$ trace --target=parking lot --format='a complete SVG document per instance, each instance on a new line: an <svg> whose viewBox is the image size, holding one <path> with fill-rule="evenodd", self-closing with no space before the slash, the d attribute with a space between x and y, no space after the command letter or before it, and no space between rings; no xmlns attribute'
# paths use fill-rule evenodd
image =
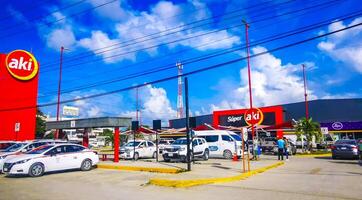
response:
<svg viewBox="0 0 362 200"><path fill-rule="evenodd" d="M161 199L219 199L227 197L229 199L266 199L264 198L274 199L362 199L362 168L356 160L333 160L329 158L302 158L294 157L279 167L240 181L199 186L188 188L172 188L155 186L147 184L150 178L158 177L174 179L181 176L198 178L197 174L201 177L209 176L202 171L209 169L214 172L212 176L228 176L238 172L233 170L230 166L241 167L241 162L234 162L214 159L202 164L194 164L195 171L179 174L163 174L101 169L97 169L87 172L74 171L63 173L48 174L40 178L18 177L10 177L0 176L0 199L116 199L150 199L154 198ZM254 162L255 166L276 161L274 156L267 156L261 161ZM148 161L136 161L141 165ZM224 166L223 162L229 163L229 168ZM215 164L221 162L221 165Z"/></svg>

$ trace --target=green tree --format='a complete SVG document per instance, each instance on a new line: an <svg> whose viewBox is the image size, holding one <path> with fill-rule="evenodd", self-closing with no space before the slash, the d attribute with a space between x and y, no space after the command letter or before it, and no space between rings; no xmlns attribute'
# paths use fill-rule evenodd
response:
<svg viewBox="0 0 362 200"><path fill-rule="evenodd" d="M107 145L112 144L112 147L114 147L113 143L114 141L114 134L112 130L108 129L104 129L102 133L100 133L100 136L104 136L105 137L105 141Z"/></svg>
<svg viewBox="0 0 362 200"><path fill-rule="evenodd" d="M321 141L322 135L319 123L312 120L312 118L309 118L308 120L304 117L299 120L294 127L297 137L301 139L302 135L306 136L307 142L307 146L309 151L311 151L312 147L312 138L314 137L317 142Z"/></svg>
<svg viewBox="0 0 362 200"><path fill-rule="evenodd" d="M46 117L42 111L38 108L37 107L36 122L36 138L43 138L44 136L44 134L46 130L46 120L45 122Z"/></svg>

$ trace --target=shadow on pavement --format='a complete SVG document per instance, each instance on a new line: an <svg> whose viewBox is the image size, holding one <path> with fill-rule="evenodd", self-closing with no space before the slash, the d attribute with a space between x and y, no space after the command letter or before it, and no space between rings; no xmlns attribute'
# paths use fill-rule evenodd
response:
<svg viewBox="0 0 362 200"><path fill-rule="evenodd" d="M83 172L78 169L71 169L67 170L63 170L51 172L45 172L43 176L37 177L32 177L26 174L9 175L6 175L3 177L8 178L31 178L29 179L36 178L40 178L44 176L56 174L64 173L81 172ZM93 170L96 168L94 167L91 169Z"/></svg>

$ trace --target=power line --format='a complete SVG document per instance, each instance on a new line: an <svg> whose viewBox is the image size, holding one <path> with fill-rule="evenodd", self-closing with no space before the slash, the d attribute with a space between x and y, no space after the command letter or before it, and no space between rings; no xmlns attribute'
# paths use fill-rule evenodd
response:
<svg viewBox="0 0 362 200"><path fill-rule="evenodd" d="M95 49L92 51L83 52L71 57L68 57L68 59L75 58L79 59L79 56L90 54L93 55L95 50L96 51L97 51L105 49L123 44L127 44L127 43L136 41L140 39L142 39L156 35L157 35L168 32L173 30L182 31L190 30L190 28L181 30L178 29L202 22L207 21L218 18L245 10L245 9L249 9L258 7L262 5L265 5L265 3L274 2L272 1L273 0L261 3L247 7L235 10L219 15L198 20L185 24L174 27L147 35L135 38L130 40L124 41L107 46ZM42 65L44 66L42 67L50 65L57 64L60 62L56 62L54 63L50 64L46 63ZM278 4L284 4L292 2L297 0L288 0L288 1ZM273 6L268 7L262 9L266 9L271 7ZM162 38L166 35L161 35ZM239 15L235 17L239 17L241 15ZM209 22L205 25L210 24ZM197 26L200 27L200 25ZM147 40L146 40L144 41L149 41ZM140 42L145 42L143 41L142 41ZM100 52L96 53L99 54L99 53ZM66 58L65 61L67 60Z"/></svg>
<svg viewBox="0 0 362 200"><path fill-rule="evenodd" d="M65 19L74 17L91 11L101 7L112 3L117 1L119 0L111 0L111 1L101 4L100 4L96 6L82 11L68 16L54 21L46 24L39 24L39 26L45 26L45 25L49 26L53 25L58 22L65 20ZM28 32L32 30L32 28L30 28L17 32L11 33L3 35L0 36L0 39L11 37L16 35L21 34Z"/></svg>
<svg viewBox="0 0 362 200"><path fill-rule="evenodd" d="M183 50L173 53L161 56L157 58L145 60L140 62L124 66L123 66L119 69L123 69L135 66L142 64L147 63L160 59L167 57L168 57L182 53L192 50L193 49L183 49ZM233 36L229 37L223 38L219 40L214 40L204 44L196 46L193 48L198 48L214 44L222 41L231 39L235 37L236 36ZM104 76L104 74L113 73L112 71L108 70L106 71L94 73L90 75L88 73L87 78L89 78L95 75L98 76L101 72ZM251 29L254 31L257 30L259 31L265 28L269 27L269 25L266 25L260 28L256 28ZM307 12L288 18L290 19L296 17L298 17L309 13ZM76 79L68 80L67 83L72 82L80 80L78 78ZM333 19L329 19L332 21L337 20L341 17L346 16L347 15L344 15ZM273 22L273 24L271 25L274 25L283 22L281 21L276 21L278 22ZM48 83L47 86L52 85L54 85ZM173 62L172 64L168 64L171 66L173 66ZM71 70L74 71L76 70Z"/></svg>
<svg viewBox="0 0 362 200"><path fill-rule="evenodd" d="M345 17L341 16L330 19L304 27L282 33L279 33L250 43L250 47L256 46L278 40L282 39L299 34L312 30L341 21L352 18L362 15L362 9L359 13ZM174 65L169 64L161 67L154 68L144 72L138 72L124 76L111 80L106 80L84 85L82 86L62 91L63 94L73 92L79 90L87 89L95 87L102 85L105 85L135 78L156 73L167 70L174 69ZM223 55L244 49L247 47L243 46L242 47L232 48L214 53L209 54L204 56L200 56L183 61L182 63L186 65ZM49 96L53 94L53 92L49 92L48 95L41 96L44 97Z"/></svg>
<svg viewBox="0 0 362 200"><path fill-rule="evenodd" d="M135 53L139 51L143 51L151 49L158 47L165 46L171 44L177 43L182 41L192 39L194 38L212 34L215 33L226 30L228 30L243 26L242 24L238 24L240 25L228 26L222 29L218 29L204 33L197 35L195 35L171 41L142 48L124 52L113 55L100 58L96 58L94 59L68 65L67 64L67 68L74 66L77 66L92 62L101 61L105 59L108 59L125 55L132 53ZM310 9L316 8L320 6L326 5L326 3L321 3L323 4L320 4L292 11L280 14L277 15L272 17L268 17L250 22L251 23L255 23L272 19L276 17L284 16L298 12L304 11ZM341 0L335 0L327 2L327 4L330 4ZM83 57L77 57L79 58L68 59L72 61L77 61L77 59L81 58L85 58ZM121 46L116 48L118 49L122 47L126 47L133 44L127 44L128 45ZM112 50L107 50L100 52L103 53L114 50L115 49L110 49ZM53 71L53 69L47 71L43 71L44 74L44 72ZM172 32L172 34L174 34L178 32L177 30L176 32ZM144 41L148 41L149 39L148 39ZM150 39L155 39L156 38L152 38ZM136 44L139 42L135 42L137 43L133 43ZM90 56L86 56L84 57L88 57ZM96 55L99 53L95 54Z"/></svg>
<svg viewBox="0 0 362 200"><path fill-rule="evenodd" d="M63 10L65 10L78 5L83 3L84 2L88 1L86 0L81 0L63 7L55 10L49 13L44 16L40 16L29 20L31 22L33 22L37 20L45 18ZM1 28L0 31L5 30L12 29L18 27L20 25L26 24L26 22L22 22L18 23L14 25L9 26Z"/></svg>
<svg viewBox="0 0 362 200"><path fill-rule="evenodd" d="M68 103L99 97L130 90L137 88L159 83L179 78L179 74L175 75L164 78L141 84L136 85L123 88L115 90L97 94L66 100L62 101L61 104ZM261 56L266 54L278 51L295 46L327 36L331 35L350 29L357 27L362 25L362 23L358 23L347 27L326 33L322 34L292 43L285 45L269 50L255 54L251 55L250 58ZM237 59L214 65L206 67L185 73L180 76L182 77L188 76L210 70L218 68L238 62L246 59L246 57L242 57ZM0 110L1 111L7 111L24 109L28 109L35 108L34 106L23 106L25 107L13 108L9 108ZM55 105L58 103L56 102L49 102L51 103L46 103L38 105L37 107L45 107Z"/></svg>

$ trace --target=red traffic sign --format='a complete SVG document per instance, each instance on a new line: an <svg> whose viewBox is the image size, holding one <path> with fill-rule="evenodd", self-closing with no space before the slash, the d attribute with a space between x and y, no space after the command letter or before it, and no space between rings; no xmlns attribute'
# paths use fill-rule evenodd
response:
<svg viewBox="0 0 362 200"><path fill-rule="evenodd" d="M263 112L258 108L250 108L252 109L248 109L244 114L244 116L245 122L249 125L259 125L263 122L264 116Z"/></svg>

